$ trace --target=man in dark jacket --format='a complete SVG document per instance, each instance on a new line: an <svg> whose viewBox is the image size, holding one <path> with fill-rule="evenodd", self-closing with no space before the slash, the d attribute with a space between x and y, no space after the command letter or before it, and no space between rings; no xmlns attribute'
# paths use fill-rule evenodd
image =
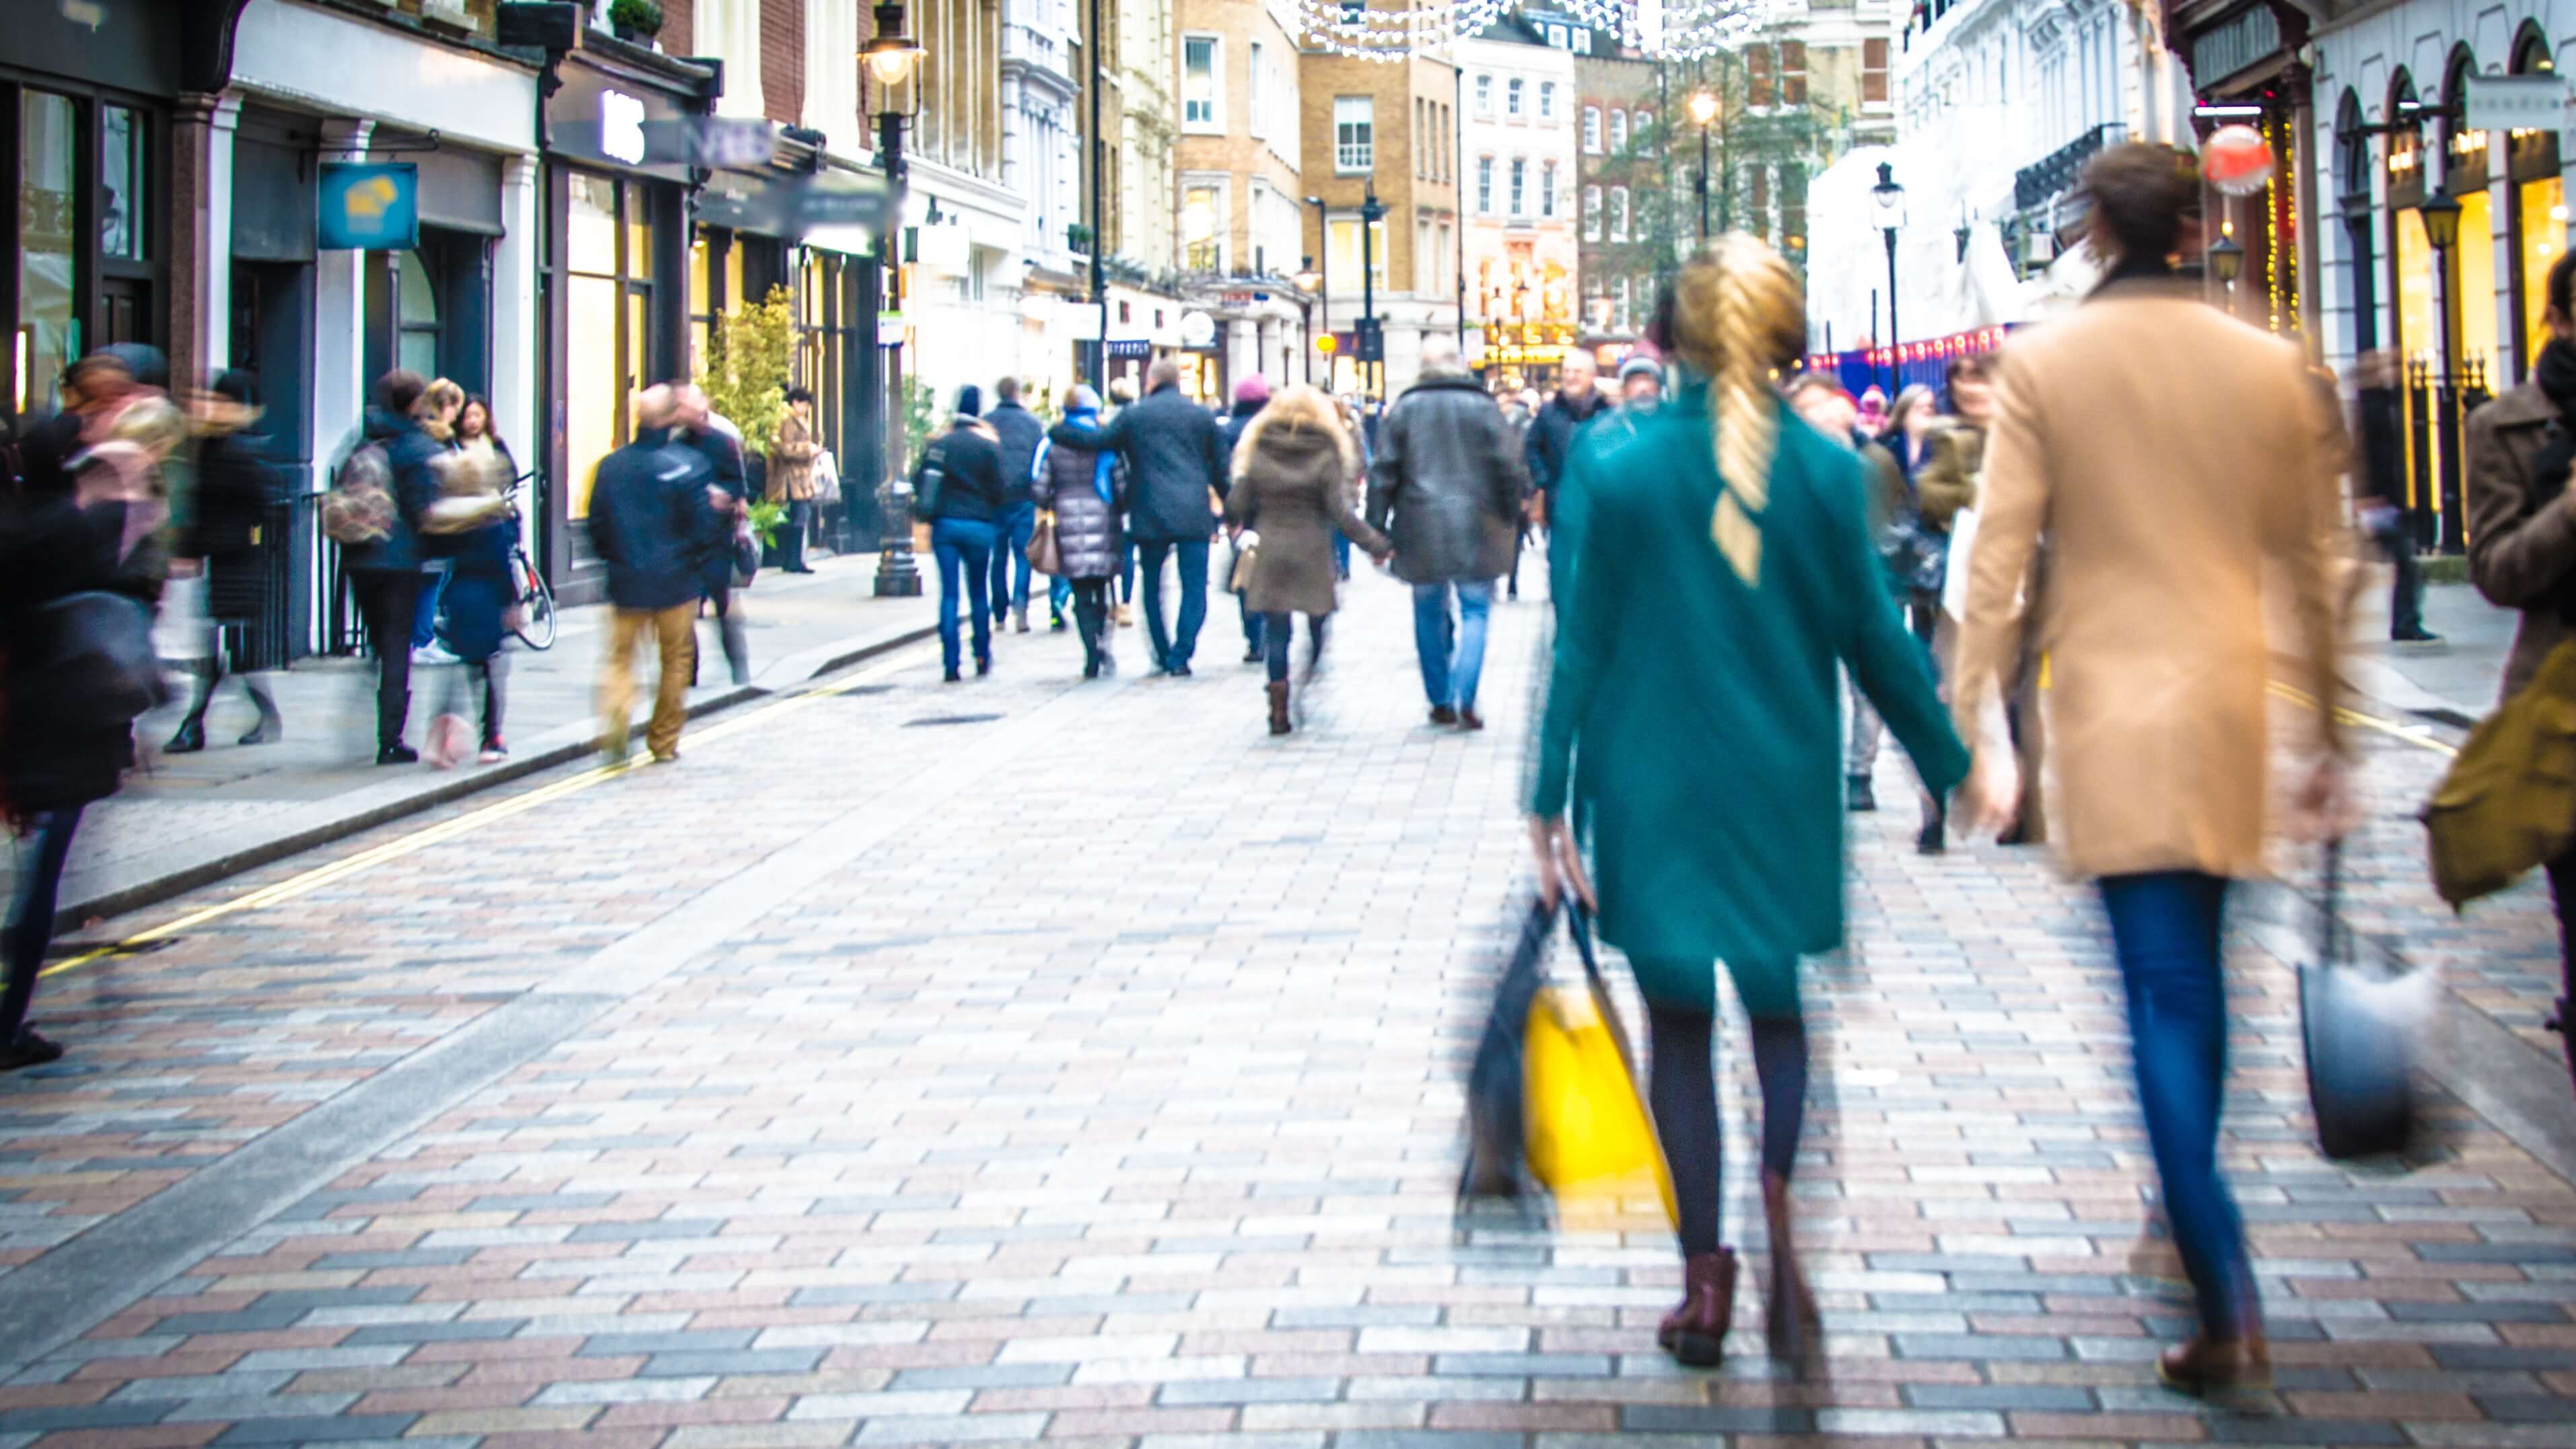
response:
<svg viewBox="0 0 2576 1449"><path fill-rule="evenodd" d="M1167 359L1155 362L1148 373L1148 396L1119 412L1104 429L1059 422L1049 435L1060 446L1121 452L1129 468L1128 533L1139 549L1144 574L1140 584L1156 669L1185 678L1205 616L1210 542L1217 526L1209 494L1222 498L1228 486L1222 440L1215 419L1180 392L1178 364ZM1166 633L1160 585L1164 560L1178 554L1181 596L1176 632Z"/></svg>
<svg viewBox="0 0 2576 1449"><path fill-rule="evenodd" d="M2402 383L2402 364L2394 350L2383 349L2365 353L2360 362L2357 404L2357 502L2364 531L2390 558L2394 571L2391 602L2391 639L2398 642L2439 642L2422 624L2423 581L2407 504L2404 474L2403 417L2398 389Z"/></svg>
<svg viewBox="0 0 2576 1449"><path fill-rule="evenodd" d="M1383 422L1370 475L1367 522L1392 538L1395 575L1413 586L1416 644L1432 722L1472 731L1483 728L1475 706L1495 581L1509 570L1528 477L1515 434L1496 401L1461 365L1454 343L1434 342L1425 346L1420 380L1403 394Z"/></svg>
<svg viewBox="0 0 2576 1449"><path fill-rule="evenodd" d="M1036 509L1032 487L1034 461L1045 434L1045 423L1020 402L1020 380L1005 376L995 384L996 403L984 419L998 438L999 467L1004 490L1003 512L996 522L996 543L991 565L990 607L996 628L1010 617L1017 632L1027 633L1030 573L1027 550L1034 528Z"/></svg>
<svg viewBox="0 0 2576 1449"><path fill-rule="evenodd" d="M424 581L422 566L429 561L419 530L420 517L441 493L433 463L445 448L423 430L414 413L428 384L417 373L396 369L377 383L377 402L365 414L362 446L379 448L384 455L395 509L388 533L373 542L346 546L342 555L378 668L378 765L416 762L417 752L404 743L417 604Z"/></svg>
<svg viewBox="0 0 2576 1449"><path fill-rule="evenodd" d="M1235 451L1244 433L1269 401L1270 387L1267 378L1254 373L1239 383L1235 389L1232 408L1220 426L1222 466L1230 488ZM1245 663L1257 663L1264 659L1261 615L1251 610L1247 595L1237 595L1246 647ZM1228 555L1228 576L1230 580L1239 548Z"/></svg>
<svg viewBox="0 0 2576 1449"><path fill-rule="evenodd" d="M719 637L733 683L738 686L750 683L747 637L742 621L731 613L730 597L736 581L734 549L726 541L732 520L746 508L753 493L739 431L715 413L705 392L694 384L676 384L671 387L673 424L663 437L696 454L707 464L710 500L728 528L718 530L720 546L707 549L700 565L702 594L718 620Z"/></svg>
<svg viewBox="0 0 2576 1449"><path fill-rule="evenodd" d="M687 692L694 668L694 623L703 587L702 568L707 550L721 547L730 522L712 502L712 470L700 451L664 437L685 405L673 388L656 385L637 397L637 438L599 463L591 490L588 526L594 550L608 568L608 592L613 611L599 697L603 752L612 764L627 759L634 685L632 659L636 645L648 632L658 644L660 671L646 742L656 764L676 761Z"/></svg>
<svg viewBox="0 0 2576 1449"><path fill-rule="evenodd" d="M1526 432L1525 463L1532 486L1540 500L1542 518L1552 517L1555 490L1572 455L1574 434L1608 405L1597 388L1597 369L1590 353L1571 349L1563 360L1558 391L1551 395L1533 418Z"/></svg>

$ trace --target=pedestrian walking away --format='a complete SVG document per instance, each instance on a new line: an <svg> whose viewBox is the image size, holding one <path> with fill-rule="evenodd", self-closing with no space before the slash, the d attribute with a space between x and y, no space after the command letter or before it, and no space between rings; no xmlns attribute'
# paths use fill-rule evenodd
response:
<svg viewBox="0 0 2576 1449"><path fill-rule="evenodd" d="M412 637L415 664L453 664L455 657L441 642L438 628L449 569L447 558L435 549L424 548L423 581L415 602ZM442 376L429 382L419 406L419 430L438 445L439 453L451 452L461 446L456 427L467 399L461 385Z"/></svg>
<svg viewBox="0 0 2576 1449"><path fill-rule="evenodd" d="M740 574L736 553L729 541L740 525L751 491L740 433L728 420L715 413L703 388L673 384L674 407L664 436L697 454L707 464L709 485L721 497L710 496L726 523L719 546L706 550L699 563L702 598L717 620L719 641L734 685L748 685L751 677L747 633L733 597Z"/></svg>
<svg viewBox="0 0 2576 1449"><path fill-rule="evenodd" d="M2363 354L2356 370L2355 440L2358 454L2353 472L2356 508L2362 530L2391 563L2390 639L2401 643L2434 643L2440 639L2424 627L2422 613L2424 582L2406 484L2405 413L2400 393L2404 363L2395 349L2377 349ZM2536 387L2536 377L2515 391Z"/></svg>
<svg viewBox="0 0 2576 1449"><path fill-rule="evenodd" d="M424 431L424 423L438 415L438 404L427 399L428 382L415 373L397 369L378 380L375 403L364 415L362 446L342 467L382 468L390 507L381 521L382 533L367 541L343 544L342 556L377 666L377 764L386 765L415 762L419 755L406 743L414 633L426 554L418 527L424 512L439 493L433 460L446 451L446 443Z"/></svg>
<svg viewBox="0 0 2576 1449"><path fill-rule="evenodd" d="M814 572L805 562L804 552L821 488L815 462L823 450L815 440L812 425L815 398L811 390L793 386L784 393L785 410L769 447L764 498L785 508L786 516L775 531L781 570L794 575Z"/></svg>
<svg viewBox="0 0 2576 1449"><path fill-rule="evenodd" d="M2165 1382L2193 1393L2258 1388L2269 1382L2269 1359L2239 1212L2216 1162L2228 1029L2220 947L2229 881L2265 872L2271 650L2263 579L2278 576L2297 632L2284 642L2294 683L2311 697L2320 755L2296 791L2301 821L2335 820L2344 798L2331 566L2338 419L2308 379L2298 347L2228 317L2166 263L2199 229L2200 174L2190 155L2167 146L2130 142L2101 152L2084 170L2091 244L2114 264L2104 284L2069 316L2015 340L2002 356L1951 707L1978 748L1963 806L1982 828L2004 830L2022 810L2023 765L1996 723L2028 638L2048 640L2053 718L2051 837L2069 874L2097 882L2127 998L2134 1069L2164 1210L2198 1306L2199 1331L2160 1360ZM2046 588L2027 587L2043 526L2052 562Z"/></svg>
<svg viewBox="0 0 2576 1449"><path fill-rule="evenodd" d="M245 746L273 743L283 737L283 719L260 673L240 667L240 657L265 658L271 643L259 635L268 625L264 608L268 560L278 544L270 510L283 499L278 471L269 464L255 428L261 418L255 378L239 370L222 373L193 408L192 426L197 438L192 513L177 551L196 562L205 575L204 660L187 711L164 748L167 753L192 753L205 748L204 721L219 683L229 671L257 712L256 724L236 741Z"/></svg>
<svg viewBox="0 0 2576 1449"><path fill-rule="evenodd" d="M1115 657L1109 642L1111 589L1125 556L1123 516L1129 499L1126 466L1116 453L1057 445L1052 438L1042 438L1033 463L1033 496L1037 505L1052 512L1063 568L1059 578L1066 586L1084 652L1083 675L1087 680L1115 670ZM1087 386L1075 386L1064 395L1061 408L1067 421L1096 426L1100 408L1099 396Z"/></svg>
<svg viewBox="0 0 2576 1449"><path fill-rule="evenodd" d="M2467 515L2470 580L2490 602L2521 614L2499 690L2499 704L2530 688L2543 663L2559 645L2576 636L2576 491L2566 487L2576 450L2576 313L2576 253L2562 254L2547 273L2546 337L2531 378L2471 414L2468 431ZM2576 992L2576 850L2548 865L2547 874L2559 928L2563 986L2555 1018L2574 1073L2576 1049L2567 1049L2571 1005Z"/></svg>
<svg viewBox="0 0 2576 1449"><path fill-rule="evenodd" d="M657 646L659 675L645 740L654 763L676 762L695 657L695 618L702 591L704 561L709 552L730 552L731 519L716 505L712 469L700 451L669 436L689 404L674 385L656 385L637 396L635 440L601 460L594 478L588 524L593 549L608 568L608 596L612 611L599 693L602 755L613 765L628 760L634 691L633 655L648 636Z"/></svg>
<svg viewBox="0 0 2576 1449"><path fill-rule="evenodd" d="M995 403L985 418L996 438L1003 491L1003 507L996 521L996 543L990 571L990 605L996 630L1008 622L1017 633L1029 633L1028 611L1031 586L1031 567L1027 553L1038 509L1033 492L1037 454L1045 439L1046 423L1020 402L1021 381L1006 376L995 384Z"/></svg>
<svg viewBox="0 0 2576 1449"><path fill-rule="evenodd" d="M1382 561L1390 550L1385 536L1355 515L1347 482L1358 466L1358 438L1343 428L1331 397L1310 385L1288 387L1248 422L1234 450L1225 519L1242 538L1258 537L1245 603L1262 616L1270 733L1291 733L1290 638L1294 613L1308 616L1310 680L1320 661L1338 590L1331 541L1338 529Z"/></svg>
<svg viewBox="0 0 2576 1449"><path fill-rule="evenodd" d="M929 526L939 578L939 623L945 682L956 683L962 678L962 646L959 613L962 593L970 622L976 671L980 677L991 672L993 619L988 616L990 573L1006 498L996 431L981 418L981 389L969 383L961 388L949 428L926 444L911 477L916 509Z"/></svg>
<svg viewBox="0 0 2576 1449"><path fill-rule="evenodd" d="M508 451L491 432L488 404L469 398L459 422L460 448L439 459L440 496L424 514L423 531L450 557L446 595L447 645L457 662L440 668L440 701L424 751L433 763L445 769L473 752L483 764L497 763L507 756L502 727L505 686L504 638L514 625L519 603L510 561L520 538L512 495L515 471ZM469 745L464 720L476 684L481 690L480 726Z"/></svg>
<svg viewBox="0 0 2576 1449"><path fill-rule="evenodd" d="M1577 431L1609 406L1599 390L1596 365L1591 354L1580 348L1568 348L1560 367L1559 386L1536 411L1524 434L1524 459L1537 522L1550 529L1551 596L1570 592L1565 580L1554 573L1558 553L1553 543L1554 519L1559 506L1558 487L1565 474Z"/></svg>
<svg viewBox="0 0 2576 1449"><path fill-rule="evenodd" d="M0 930L0 1071L60 1059L63 1048L26 1024L55 920L69 850L85 809L117 791L122 774L135 763L133 720L149 700L108 685L156 684L149 616L160 597L169 562L155 540L165 514L153 476L162 457L184 437L186 423L166 402L155 399L142 416L129 409L108 437L73 461L64 487L27 492L0 516L0 818L25 839L6 924ZM104 680L90 664L121 642L121 657L140 679ZM127 422L142 424L141 436L117 437Z"/></svg>
<svg viewBox="0 0 2576 1449"><path fill-rule="evenodd" d="M1382 424L1372 469L1366 522L1392 540L1394 573L1413 588L1416 646L1432 723L1473 731L1483 728L1476 703L1495 582L1509 571L1518 519L1529 483L1518 440L1495 400L1462 365L1454 345L1436 341L1425 346L1420 380L1402 394Z"/></svg>
<svg viewBox="0 0 2576 1449"><path fill-rule="evenodd" d="M1143 607L1156 670L1176 676L1189 676L1197 639L1206 615L1210 542L1217 525L1210 494L1221 498L1228 487L1216 421L1180 391L1178 363L1161 358L1147 372L1148 395L1097 427L1066 421L1057 423L1048 435L1060 445L1121 452L1129 469L1128 533L1139 557ZM1161 583L1165 561L1177 561L1180 598L1177 621L1167 629Z"/></svg>
<svg viewBox="0 0 2576 1449"><path fill-rule="evenodd" d="M1787 389L1788 402L1799 417L1830 440L1856 452L1865 467L1867 514L1873 545L1884 562L1893 552L1891 535L1909 516L1912 500L1892 453L1865 434L1858 406L1838 382L1819 372L1802 373ZM1876 810L1873 775L1882 740L1882 723L1857 681L1846 672L1849 729L1846 761L1847 807L1858 814ZM1908 593L1902 571L1884 567L1892 602L1902 609Z"/></svg>
<svg viewBox="0 0 2576 1449"><path fill-rule="evenodd" d="M1246 431L1271 400L1271 390L1267 379L1256 373L1236 385L1232 408L1220 424L1221 455L1229 486L1241 475L1234 462L1237 448ZM1263 657L1263 616L1254 608L1247 590L1229 590L1236 593L1246 650L1244 663L1260 662ZM1226 576L1230 581L1235 577L1242 549L1238 538L1226 561Z"/></svg>
<svg viewBox="0 0 2576 1449"><path fill-rule="evenodd" d="M1559 523L1561 549L1580 560L1560 605L1528 825L1542 897L1552 905L1564 889L1598 906L1600 936L1627 952L1650 1015L1650 1104L1677 1200L1685 1296L1657 1331L1661 1346L1689 1366L1717 1363L1731 1324L1738 1263L1722 1232L1721 1135L1714 1085L1716 964L1722 960L1748 1015L1762 1102L1761 1184L1769 1249L1767 1330L1773 1355L1804 1366L1823 1351L1816 1308L1797 1264L1790 1194L1809 1070L1798 960L1843 944L1845 859L1837 668L1848 666L1928 782L1946 792L1969 765L1941 707L1926 662L1883 587L1855 456L1794 420L1767 379L1805 348L1806 322L1798 277L1761 241L1731 233L1688 259L1659 308L1657 346L1682 365L1685 387L1634 429L1594 429L1577 443L1562 485L1586 500ZM1594 869L1586 874L1569 809L1587 825Z"/></svg>

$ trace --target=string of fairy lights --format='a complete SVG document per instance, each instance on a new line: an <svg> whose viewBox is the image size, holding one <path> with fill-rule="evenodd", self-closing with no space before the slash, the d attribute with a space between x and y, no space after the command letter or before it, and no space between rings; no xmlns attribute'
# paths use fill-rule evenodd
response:
<svg viewBox="0 0 2576 1449"><path fill-rule="evenodd" d="M1515 7L1515 0L1418 0L1406 8L1384 8L1358 0L1295 0L1304 46L1346 58L1387 63L1440 54L1460 39L1475 36ZM1739 49L1754 37L1772 13L1770 0L1666 0L1653 26L1646 24L1634 0L1555 0L1551 8L1649 58L1689 63Z"/></svg>

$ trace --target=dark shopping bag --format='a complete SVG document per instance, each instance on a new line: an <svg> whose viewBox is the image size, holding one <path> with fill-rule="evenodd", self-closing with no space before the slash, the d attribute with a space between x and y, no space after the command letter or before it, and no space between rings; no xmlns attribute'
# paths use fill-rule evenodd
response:
<svg viewBox="0 0 2576 1449"><path fill-rule="evenodd" d="M2335 1161L2401 1152L2418 1132L2419 1107L2413 1082L2426 1030L2439 1009L2431 973L2412 968L2382 947L2362 951L2341 915L2341 845L2327 846L2317 959L2300 966L2300 1004L2310 1097L2322 1152Z"/></svg>
<svg viewBox="0 0 2576 1449"><path fill-rule="evenodd" d="M1518 1198L1525 1182L1522 1053L1530 1008L1544 982L1543 963L1556 912L1544 904L1534 903L1524 920L1514 950L1496 983L1494 1002L1467 1077L1469 1146L1459 1191L1461 1198Z"/></svg>

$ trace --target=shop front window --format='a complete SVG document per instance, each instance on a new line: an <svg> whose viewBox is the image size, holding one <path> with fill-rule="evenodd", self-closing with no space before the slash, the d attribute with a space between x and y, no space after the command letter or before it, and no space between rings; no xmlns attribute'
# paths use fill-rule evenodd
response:
<svg viewBox="0 0 2576 1449"><path fill-rule="evenodd" d="M2455 270L2449 296L2460 342L2460 353L2451 366L2455 383L2467 387L2473 378L2491 389L2496 372L2498 317L2493 218L2489 191L2483 189L2460 193L2460 242L2452 248Z"/></svg>
<svg viewBox="0 0 2576 1449"><path fill-rule="evenodd" d="M2392 214L2396 291L2396 344L2411 369L2434 366L2438 348L2431 248L2420 211L2410 208ZM2407 457L2406 477L2411 481L2418 478L2419 427L2416 415L2421 392L2411 386L2399 390L2406 415L2401 431ZM2414 507L2435 507L2435 499L2418 495L2410 499Z"/></svg>
<svg viewBox="0 0 2576 1449"><path fill-rule="evenodd" d="M2526 370L2546 339L2547 275L2562 250L2569 227L2563 179L2553 175L2545 179L2524 182L2517 188L2522 221L2519 240L2523 277L2520 357Z"/></svg>
<svg viewBox="0 0 2576 1449"><path fill-rule="evenodd" d="M428 379L440 376L440 312L437 295L428 271L417 252L406 250L397 255L400 323L396 357L397 366Z"/></svg>
<svg viewBox="0 0 2576 1449"><path fill-rule="evenodd" d="M53 404L61 373L80 347L74 315L77 275L75 239L76 113L72 100L31 89L21 94L19 124L18 305L14 342L15 411L23 413Z"/></svg>
<svg viewBox="0 0 2576 1449"><path fill-rule="evenodd" d="M586 518L594 474L601 459L631 438L631 398L643 386L651 352L653 224L646 187L576 172L568 177L565 384L569 518Z"/></svg>
<svg viewBox="0 0 2576 1449"><path fill-rule="evenodd" d="M101 220L102 250L108 259L145 261L143 213L146 196L147 131L137 113L125 107L109 105L100 108L103 205Z"/></svg>

